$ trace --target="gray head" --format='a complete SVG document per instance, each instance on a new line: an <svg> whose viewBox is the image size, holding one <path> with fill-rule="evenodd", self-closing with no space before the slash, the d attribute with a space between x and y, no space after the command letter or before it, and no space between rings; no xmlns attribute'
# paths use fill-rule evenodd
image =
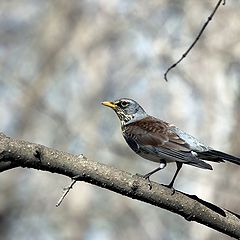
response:
<svg viewBox="0 0 240 240"><path fill-rule="evenodd" d="M121 125L125 125L135 121L140 120L148 116L142 107L135 101L131 99L126 98L123 98L113 101L102 102L102 104L111 108L115 111L119 118L121 122Z"/></svg>

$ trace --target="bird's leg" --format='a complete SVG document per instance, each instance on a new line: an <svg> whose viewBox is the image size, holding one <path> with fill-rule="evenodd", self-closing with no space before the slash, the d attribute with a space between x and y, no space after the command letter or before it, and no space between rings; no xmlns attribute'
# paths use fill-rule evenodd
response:
<svg viewBox="0 0 240 240"><path fill-rule="evenodd" d="M179 172L182 167L183 163L177 161L177 163L176 161L177 169L174 175L172 180L169 185L166 186L170 188L174 191L173 192L172 194L174 194L175 190L173 187L174 182Z"/></svg>
<svg viewBox="0 0 240 240"><path fill-rule="evenodd" d="M157 172L161 170L162 168L159 167L150 172L142 176L144 179L148 180L149 190L153 189L152 188L152 184L150 178L150 176Z"/></svg>
<svg viewBox="0 0 240 240"><path fill-rule="evenodd" d="M152 184L150 178L150 176L159 171L163 169L164 167L165 169L166 163L165 161L161 161L159 167L148 173L144 175L137 174L137 175L142 177L148 180L149 189L151 190L152 188Z"/></svg>

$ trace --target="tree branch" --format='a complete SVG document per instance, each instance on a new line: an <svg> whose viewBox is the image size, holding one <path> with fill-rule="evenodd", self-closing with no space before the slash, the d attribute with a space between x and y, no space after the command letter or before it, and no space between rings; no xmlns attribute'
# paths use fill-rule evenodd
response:
<svg viewBox="0 0 240 240"><path fill-rule="evenodd" d="M169 72L170 71L174 68L185 58L195 45L197 43L204 31L207 26L212 19L217 10L222 2L223 2L223 5L225 5L225 0L218 0L218 1L214 9L208 18L206 22L205 22L197 36L193 42L189 47L183 54L182 57L169 67L164 74L164 77L165 81L169 81L168 80L167 76Z"/></svg>
<svg viewBox="0 0 240 240"><path fill-rule="evenodd" d="M148 181L140 177L88 159L82 155L73 155L68 153L25 141L12 139L0 132L0 163L2 164L11 162L12 166L18 166L32 168L60 174L73 178L76 176L78 181L84 181L138 200L163 208L180 215L189 221L195 221L240 240L240 219L238 215L202 200L195 196L176 191L174 195L171 195L172 191L165 187L156 183L152 183L152 190L149 190ZM1 172L5 169L0 169Z"/></svg>

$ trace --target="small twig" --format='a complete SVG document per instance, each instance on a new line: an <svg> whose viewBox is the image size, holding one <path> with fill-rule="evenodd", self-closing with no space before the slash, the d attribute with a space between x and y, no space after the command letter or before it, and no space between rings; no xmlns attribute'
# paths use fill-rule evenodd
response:
<svg viewBox="0 0 240 240"><path fill-rule="evenodd" d="M78 180L73 179L72 180L71 184L67 187L63 188L64 192L63 194L56 204L56 207L59 207L66 196L73 187L74 185L77 181Z"/></svg>
<svg viewBox="0 0 240 240"><path fill-rule="evenodd" d="M175 68L188 54L198 41L203 33L205 29L209 23L212 19L217 10L222 2L224 6L226 4L226 0L219 0L210 16L209 16L207 20L204 24L199 33L193 42L188 49L184 53L181 58L168 68L166 72L164 74L164 79L168 82L167 75L171 69Z"/></svg>

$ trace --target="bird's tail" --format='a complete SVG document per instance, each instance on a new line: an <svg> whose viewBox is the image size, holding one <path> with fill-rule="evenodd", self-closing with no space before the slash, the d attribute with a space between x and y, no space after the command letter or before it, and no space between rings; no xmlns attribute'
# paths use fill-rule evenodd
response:
<svg viewBox="0 0 240 240"><path fill-rule="evenodd" d="M211 161L218 161L216 162L228 161L235 164L240 165L240 158L238 158L234 156L224 153L220 151L214 150L210 150L206 152L202 152L201 154L203 157L203 159Z"/></svg>

